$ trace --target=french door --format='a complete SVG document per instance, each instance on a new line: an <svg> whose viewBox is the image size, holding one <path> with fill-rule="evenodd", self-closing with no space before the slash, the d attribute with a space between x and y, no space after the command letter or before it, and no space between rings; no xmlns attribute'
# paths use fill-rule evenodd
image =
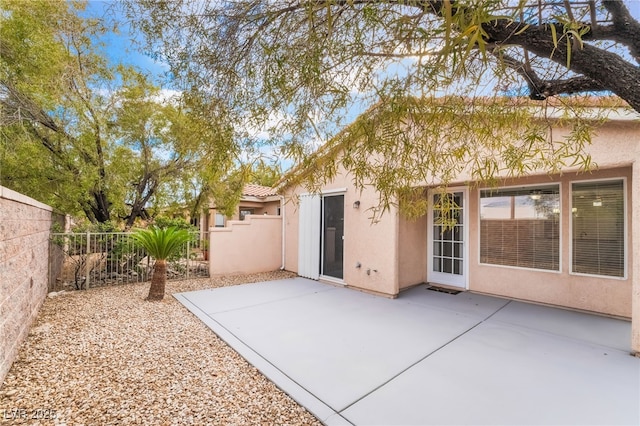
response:
<svg viewBox="0 0 640 426"><path fill-rule="evenodd" d="M468 221L467 206L467 188L453 188L445 193L439 192L430 192L431 207L429 216L428 245L428 282L436 284L441 284L463 288L467 288L468 255L467 238L468 233L467 226Z"/></svg>

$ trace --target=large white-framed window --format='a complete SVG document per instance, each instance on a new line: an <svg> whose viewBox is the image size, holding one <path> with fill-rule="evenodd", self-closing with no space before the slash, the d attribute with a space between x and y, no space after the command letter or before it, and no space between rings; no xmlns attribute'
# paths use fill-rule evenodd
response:
<svg viewBox="0 0 640 426"><path fill-rule="evenodd" d="M560 272L560 215L561 201L559 184L524 186L480 190L480 263L494 265L553 271Z"/></svg>
<svg viewBox="0 0 640 426"><path fill-rule="evenodd" d="M618 278L626 278L626 190L624 177L614 179L579 181L571 182L571 273Z"/></svg>

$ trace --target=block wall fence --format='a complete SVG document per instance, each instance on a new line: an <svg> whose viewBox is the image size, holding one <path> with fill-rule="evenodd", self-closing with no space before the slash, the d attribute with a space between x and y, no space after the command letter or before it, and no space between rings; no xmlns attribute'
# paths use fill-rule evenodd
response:
<svg viewBox="0 0 640 426"><path fill-rule="evenodd" d="M210 248L209 271L211 275L241 274L267 272L277 270L282 266L282 217L273 215L248 215L244 221L228 221L226 228L210 228Z"/></svg>
<svg viewBox="0 0 640 426"><path fill-rule="evenodd" d="M51 207L16 192L0 186L0 386L18 353L20 345L24 341L35 318L47 295L48 287L49 236L54 215Z"/></svg>

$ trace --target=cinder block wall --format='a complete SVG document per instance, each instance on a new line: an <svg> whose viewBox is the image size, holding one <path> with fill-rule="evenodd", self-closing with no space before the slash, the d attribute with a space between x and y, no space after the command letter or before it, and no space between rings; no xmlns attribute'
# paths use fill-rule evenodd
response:
<svg viewBox="0 0 640 426"><path fill-rule="evenodd" d="M52 209L48 206L16 192L0 186L0 385L4 379L18 352L19 347L26 337L39 309L46 298L48 287L49 234L52 221Z"/></svg>

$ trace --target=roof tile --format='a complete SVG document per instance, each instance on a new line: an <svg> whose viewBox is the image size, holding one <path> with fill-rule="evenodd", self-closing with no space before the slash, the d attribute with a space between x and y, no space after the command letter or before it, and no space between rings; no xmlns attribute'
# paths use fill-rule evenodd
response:
<svg viewBox="0 0 640 426"><path fill-rule="evenodd" d="M270 187L252 184L248 184L244 186L242 194L244 196L265 197L269 196L278 195L276 191Z"/></svg>

